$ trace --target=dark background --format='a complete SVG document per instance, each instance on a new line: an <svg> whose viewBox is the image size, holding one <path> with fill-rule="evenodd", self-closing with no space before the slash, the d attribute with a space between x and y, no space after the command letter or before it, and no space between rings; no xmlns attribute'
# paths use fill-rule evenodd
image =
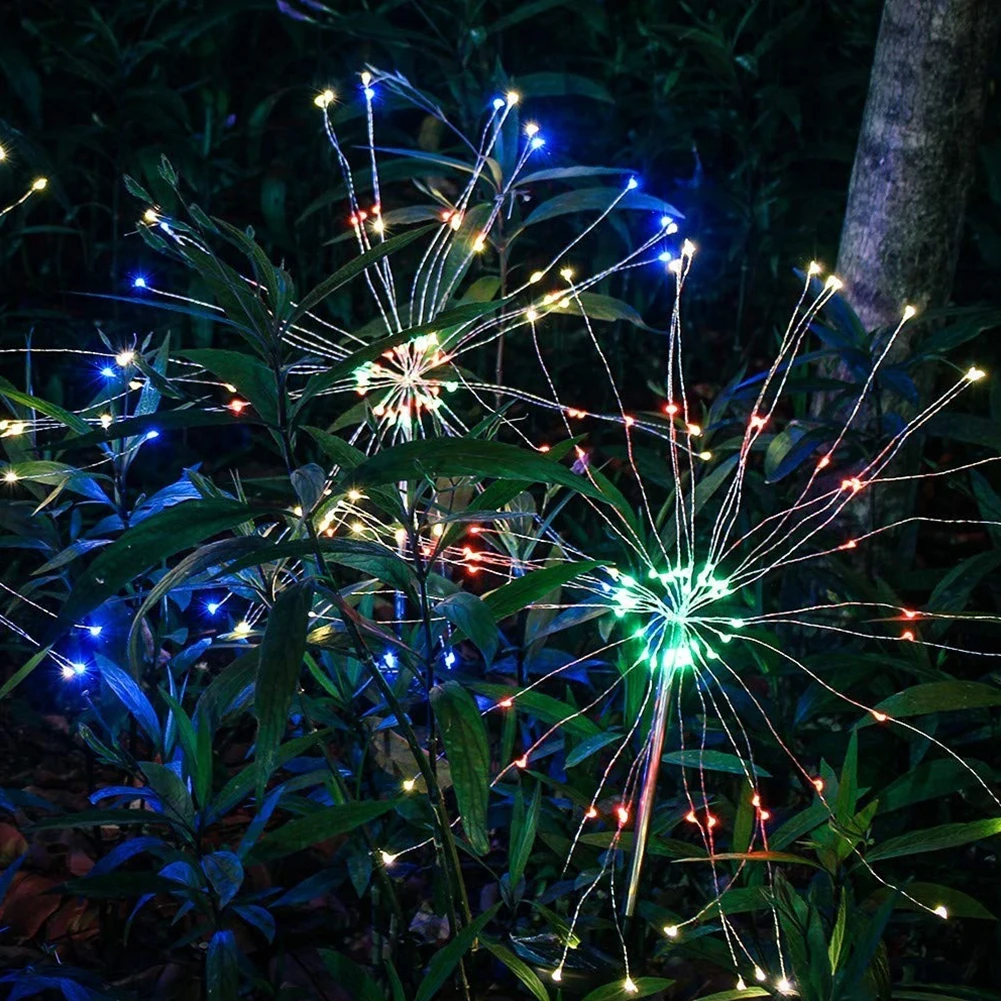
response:
<svg viewBox="0 0 1001 1001"><path fill-rule="evenodd" d="M153 256L134 232L140 206L126 193L121 176L130 174L168 201L157 166L167 154L201 208L256 231L258 238L306 287L326 273L342 248L321 246L342 231L336 177L310 97L328 84L343 95L364 63L399 71L443 102L461 127L472 128L495 91L513 85L525 93L525 106L546 126L548 164L632 165L648 190L676 205L687 217L682 231L700 245L699 264L688 287L695 371L713 372L722 360L729 373L764 349L796 292L792 269L813 258L833 267L880 12L879 0L684 3L647 0L512 3L450 0L434 3L338 3L330 13L304 2L80 2L7 2L0 13L0 139L10 154L0 177L3 204L13 200L38 174L50 177L50 188L0 223L0 339L9 347L33 330L37 343L86 342L97 322L113 338L168 322L124 305L83 299L75 293L127 294L133 274L152 267L158 282L180 291L190 279ZM999 106L993 82L953 299L964 305L997 303L1001 251ZM618 290L658 325L657 281ZM413 123L401 117L381 124L383 138L414 139Z"/></svg>
<svg viewBox="0 0 1001 1001"><path fill-rule="evenodd" d="M325 85L343 91L365 63L398 70L444 103L462 125L472 126L496 88L517 85L548 133L548 162L633 165L649 189L679 207L702 253L690 287L689 315L704 341L749 358L786 308L795 287L790 269L815 256L832 267L879 18L877 0L685 3L644 0L512 3L338 3L329 15L300 1L282 12L269 0L194 3L98 2L7 2L0 13L0 139L11 154L0 179L5 202L13 200L35 175L49 176L50 190L4 220L0 233L3 296L0 335L10 345L31 329L50 342L86 339L98 319L112 336L155 321L119 305L100 305L72 293L123 293L137 268L155 266L158 280L177 284L134 234L138 206L121 184L125 172L162 193L156 170L162 153L170 157L203 208L238 223L253 225L261 241L307 285L325 271L337 249L316 250L336 229L341 206L322 202L335 181L310 97ZM964 304L998 301L994 276L1001 254L997 222L1001 183L998 106L993 87L954 298Z"/></svg>

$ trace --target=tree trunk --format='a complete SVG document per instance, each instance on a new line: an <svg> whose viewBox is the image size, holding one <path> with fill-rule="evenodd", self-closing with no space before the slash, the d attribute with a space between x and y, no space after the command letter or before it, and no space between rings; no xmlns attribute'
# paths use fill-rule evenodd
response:
<svg viewBox="0 0 1001 1001"><path fill-rule="evenodd" d="M921 310L947 304L958 256L965 202L974 172L977 141L985 104L988 69L995 52L1001 19L1001 0L885 0L862 127L852 173L836 271L845 284L845 295L867 330L897 323L904 303ZM906 339L898 347L905 354Z"/></svg>
<svg viewBox="0 0 1001 1001"><path fill-rule="evenodd" d="M836 270L844 285L843 295L867 331L896 326L906 303L920 311L948 304L959 251L966 199L974 175L977 142L986 100L988 73L1001 26L1001 0L885 0L861 131L850 184ZM871 491L868 504L845 513L854 535L900 520L915 510L917 481L909 481ZM917 525L872 539L860 554L859 568L876 577L895 567L898 573L913 564ZM878 390L856 419L856 428L879 433L882 393ZM913 438L894 463L897 474L916 471L923 443ZM907 356L915 326L907 323L899 335L888 362ZM931 392L931 371L917 373L918 390L923 398ZM837 364L833 375L850 381L850 372ZM893 408L906 414L910 405L894 397ZM813 412L820 414L827 403L822 393Z"/></svg>

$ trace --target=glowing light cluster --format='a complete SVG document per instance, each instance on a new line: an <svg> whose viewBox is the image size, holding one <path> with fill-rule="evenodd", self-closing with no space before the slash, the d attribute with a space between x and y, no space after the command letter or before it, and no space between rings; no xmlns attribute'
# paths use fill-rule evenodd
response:
<svg viewBox="0 0 1001 1001"><path fill-rule="evenodd" d="M415 425L420 423L422 414L435 414L444 408L442 393L453 393L458 387L458 380L454 378L443 379L434 374L449 364L450 357L441 349L437 334L431 333L417 338L386 351L379 362L367 362L354 371L357 395L373 397L372 412L381 421L391 424L396 423L406 438L413 437Z"/></svg>
<svg viewBox="0 0 1001 1001"><path fill-rule="evenodd" d="M640 500L637 520L595 502L592 510L628 555L617 568L592 560L546 611L584 610L609 626L607 644L492 703L514 724L529 691L583 662L617 658L618 677L590 703L555 721L539 738L519 744L493 783L516 781L547 741L585 714L603 711L626 682L640 685L639 707L613 737L594 793L576 806L579 825L565 862L571 866L586 824L604 840L599 870L571 906L563 954L550 975L559 984L582 909L603 880L610 885L615 919L635 912L666 740L679 739L679 829L701 848L715 896L702 910L662 927L672 943L709 914L719 922L739 991L747 978L792 994L779 921L766 951L746 944L735 921L718 904L734 873L718 871L716 857L731 816L712 801L701 759L709 745L706 718L716 718L748 785L753 824L749 850L767 849L771 812L761 795L752 742L737 709L759 712L811 796L833 817L824 781L786 745L743 675L734 653L766 655L794 669L862 716L919 734L933 746L952 754L933 734L843 694L773 637L774 628L791 625L803 634L923 644L924 613L883 603L821 601L775 612L751 612L758 594L790 566L856 549L893 524L845 541L837 532L849 505L866 503L909 437L986 373L975 365L870 456L846 462L847 444L900 327L917 313L908 305L843 422L809 459L797 499L755 524L745 508L746 487L763 446L783 428L782 392L816 322L843 283L811 261L801 295L772 363L752 383L755 392L720 415L699 412L685 378L679 303L697 248L693 240L669 241L680 229L672 214L655 212L656 231L629 254L595 274L587 274L578 243L593 236L616 208L635 204L640 181L633 175L607 189L609 207L584 224L573 242L515 272L526 276L506 289L505 310L445 327L438 318L462 300L464 277L473 259L490 261L501 245L497 224L517 203L522 169L546 143L539 123L519 126L514 170L498 183L491 168L505 122L512 121L521 97L513 91L493 99L479 143L468 142L472 163L467 184L432 206L433 234L406 282L387 257L363 270L379 335L404 337L410 327L443 330L411 338L354 368L324 393L361 396L364 415L349 440L371 452L399 441L464 432L469 411L501 411L495 399L515 400L549 414L573 437L596 420L624 441L623 477ZM479 575L493 586L561 561L588 559L547 521L541 536L516 526L509 510L467 528L470 538L456 544L439 497L431 499L421 525L382 522L360 489L327 500L337 468L331 466L322 496L308 507L288 504L259 530L284 538L313 528L326 538L342 530L396 555L420 557L445 576ZM586 293L616 273L642 264L672 276L674 300L664 340L657 339L650 366L665 375L666 403L626 414ZM399 77L365 71L340 98L329 88L313 97L345 180L347 235L364 254L384 241L393 218L383 210L373 106L384 92L404 96L424 108L423 97ZM611 387L617 406L598 414L573 386L569 407L547 362L546 318L552 314L580 324L581 343ZM291 352L301 352L288 369L294 398L311 377L352 356L360 337L308 312L284 332ZM536 356L547 391L542 395L480 379L465 364L486 347L514 334ZM106 429L130 415L128 393L142 388L145 363L135 348L100 354L104 402L81 411L85 420ZM364 102L372 198L363 205L331 113L338 100ZM233 387L194 365L170 371L168 378L212 390L216 410L238 416L251 405ZM265 604L240 600L240 611L210 623L227 643L254 643L267 616ZM640 471L633 445L642 438L671 488L662 506ZM601 493L600 450L590 444L567 453L576 475ZM180 245L194 239L153 206L140 217ZM405 672L403 646L387 650L381 640L372 660L383 672ZM497 413L502 433L546 454L551 445L529 439L520 422ZM431 841L373 851L372 860L387 868ZM0 436L13 437L55 426L17 418L0 421ZM86 664L53 651L52 657L66 682L87 674ZM435 650L436 669L455 667L458 657L447 632ZM135 274L131 285L153 296L195 304ZM622 935L623 992L639 993ZM234 596L215 594L198 612L218 616ZM337 620L337 610L317 598L310 619ZM615 860L632 837L625 889ZM108 639L97 623L76 623L77 635ZM905 886L899 892L932 916L948 918L945 906L930 907L908 896ZM525 542L549 547L544 555L512 556ZM19 469L7 464L2 480L19 492ZM698 700L696 719L684 717L682 699ZM699 492L709 475L715 477L711 504ZM405 794L423 789L413 775L400 782ZM405 603L397 601L394 626L404 628ZM133 439L133 449L160 433L152 428ZM875 873L860 851L854 848L857 863ZM40 178L23 199L46 187Z"/></svg>

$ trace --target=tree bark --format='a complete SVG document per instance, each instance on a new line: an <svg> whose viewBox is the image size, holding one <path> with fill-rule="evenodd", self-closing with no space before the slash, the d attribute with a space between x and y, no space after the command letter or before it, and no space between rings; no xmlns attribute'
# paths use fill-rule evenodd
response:
<svg viewBox="0 0 1001 1001"><path fill-rule="evenodd" d="M986 102L987 84L1001 26L1001 0L885 0L863 119L849 190L836 270L844 285L843 295L867 331L896 326L907 303L920 311L948 305L958 257L967 196L974 176L978 139ZM915 510L917 482L910 480L870 493L869 503L845 514L858 534L901 519ZM869 577L910 567L914 558L917 525L873 539L860 554ZM883 395L877 386L875 397L859 412L855 427L879 434ZM898 474L917 470L923 442L912 438L895 463ZM887 361L893 362L908 356L915 325L905 324ZM917 376L919 395L927 397L932 388L932 372L923 369ZM894 398L891 406L906 415L911 405ZM850 381L851 375L841 364L832 375Z"/></svg>
<svg viewBox="0 0 1001 1001"><path fill-rule="evenodd" d="M897 323L904 303L921 310L947 304L957 262L966 197L974 174L977 140L986 101L986 84L1001 25L1001 0L885 0L862 126L852 173L836 271L845 284L844 294L868 330ZM897 350L907 352L907 328Z"/></svg>

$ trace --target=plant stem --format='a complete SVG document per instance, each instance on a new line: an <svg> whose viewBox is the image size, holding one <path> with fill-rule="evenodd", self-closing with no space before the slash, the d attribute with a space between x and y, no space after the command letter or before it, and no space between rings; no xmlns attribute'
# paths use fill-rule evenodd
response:
<svg viewBox="0 0 1001 1001"><path fill-rule="evenodd" d="M433 768L421 747L416 735L392 689L375 663L347 604L341 595L336 581L326 566L310 514L306 512L303 520L312 543L320 575L327 578L332 590L332 597L359 659L369 672L394 715L428 788L428 793L439 831L439 858L450 886L447 902L451 933L458 933L459 924L452 893L457 893L462 907L464 923L468 925L472 920L458 853L449 823L446 805ZM285 404L285 375L281 366L280 349L276 349L272 365L277 394L277 421L280 445L289 478L293 472L292 442L287 423L287 408ZM472 994L464 963L459 961L459 976L465 998L471 1001ZM424 599L425 615L427 603Z"/></svg>

